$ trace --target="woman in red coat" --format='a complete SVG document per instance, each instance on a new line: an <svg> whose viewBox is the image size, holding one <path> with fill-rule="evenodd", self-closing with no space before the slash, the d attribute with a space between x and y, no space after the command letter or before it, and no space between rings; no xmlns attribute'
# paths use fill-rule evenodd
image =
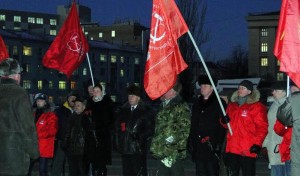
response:
<svg viewBox="0 0 300 176"><path fill-rule="evenodd" d="M54 142L58 127L57 117L55 113L50 111L50 106L49 104L47 95L40 93L38 93L37 95L36 93L34 105L36 105L35 118L37 132L38 138L38 142L40 155L39 162L39 170L40 176L47 176L48 174L48 159L53 158L54 152ZM33 162L32 162L30 167L29 174L27 175L31 175L31 171L35 161Z"/></svg>

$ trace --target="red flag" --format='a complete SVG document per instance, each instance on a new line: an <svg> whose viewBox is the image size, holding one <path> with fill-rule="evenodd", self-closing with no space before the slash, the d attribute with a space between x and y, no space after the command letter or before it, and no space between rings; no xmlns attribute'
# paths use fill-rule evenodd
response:
<svg viewBox="0 0 300 176"><path fill-rule="evenodd" d="M279 22L277 32L275 45L274 50L274 54L280 62L280 71L286 72L286 73L295 83L300 88L300 32L299 28L300 24L299 17L300 19L300 5L298 0L282 0L282 4L281 9Z"/></svg>
<svg viewBox="0 0 300 176"><path fill-rule="evenodd" d="M89 49L88 43L83 33L80 23L79 18L76 7L76 3L74 2L71 8L70 12L61 29L59 33L54 40L50 47L46 53L43 58L43 65L46 67L55 69L65 73L69 78L75 69L76 70L82 62L84 58Z"/></svg>
<svg viewBox="0 0 300 176"><path fill-rule="evenodd" d="M7 49L3 40L1 36L0 37L0 62L7 58L9 58L9 56L7 50Z"/></svg>
<svg viewBox="0 0 300 176"><path fill-rule="evenodd" d="M159 98L161 96L174 86L177 79L177 75L187 68L187 65L184 61L179 50L177 43L177 39L189 30L183 18L174 1L175 0L153 0L153 4L151 26L150 39L148 51L148 55L145 68L144 81L144 86L145 90L150 98L153 99Z"/></svg>

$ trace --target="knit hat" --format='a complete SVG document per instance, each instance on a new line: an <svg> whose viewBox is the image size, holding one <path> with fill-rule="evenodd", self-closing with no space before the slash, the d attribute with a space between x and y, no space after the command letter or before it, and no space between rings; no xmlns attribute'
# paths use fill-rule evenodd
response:
<svg viewBox="0 0 300 176"><path fill-rule="evenodd" d="M141 97L141 92L139 87L133 84L127 87L128 96L129 95L135 95L139 97Z"/></svg>
<svg viewBox="0 0 300 176"><path fill-rule="evenodd" d="M85 99L82 97L76 97L76 99L72 102L80 102L84 104L85 106L87 102L86 99Z"/></svg>
<svg viewBox="0 0 300 176"><path fill-rule="evenodd" d="M285 90L286 91L287 86L286 82L276 82L271 85L271 89L276 90Z"/></svg>
<svg viewBox="0 0 300 176"><path fill-rule="evenodd" d="M242 80L244 81L240 82L239 86L243 86L247 88L248 90L253 91L253 83L251 81L247 80Z"/></svg>
<svg viewBox="0 0 300 176"><path fill-rule="evenodd" d="M3 77L15 74L18 74L23 71L23 70L22 66L21 68L17 60L12 58L8 58L4 60L0 63L0 76L5 76Z"/></svg>
<svg viewBox="0 0 300 176"><path fill-rule="evenodd" d="M48 96L45 94L41 93L37 93L34 97L34 99L35 101L39 99L48 101Z"/></svg>
<svg viewBox="0 0 300 176"><path fill-rule="evenodd" d="M212 85L212 83L210 81L208 76L206 75L200 75L198 78L198 84L199 86L203 84ZM214 78L212 81L215 83L215 82Z"/></svg>

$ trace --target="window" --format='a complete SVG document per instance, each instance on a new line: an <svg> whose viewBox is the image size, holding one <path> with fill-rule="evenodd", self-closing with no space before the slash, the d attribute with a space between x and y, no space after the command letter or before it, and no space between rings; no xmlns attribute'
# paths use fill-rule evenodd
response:
<svg viewBox="0 0 300 176"><path fill-rule="evenodd" d="M137 65L139 64L140 59L139 58L135 58L134 60L134 64Z"/></svg>
<svg viewBox="0 0 300 176"><path fill-rule="evenodd" d="M113 102L116 102L116 96L115 95L111 95L110 97Z"/></svg>
<svg viewBox="0 0 300 176"><path fill-rule="evenodd" d="M50 19L50 25L57 25L57 20L55 19Z"/></svg>
<svg viewBox="0 0 300 176"><path fill-rule="evenodd" d="M106 55L101 54L100 57L100 62L106 62Z"/></svg>
<svg viewBox="0 0 300 176"><path fill-rule="evenodd" d="M21 17L19 16L14 16L14 22L21 22Z"/></svg>
<svg viewBox="0 0 300 176"><path fill-rule="evenodd" d="M103 86L102 87L106 88L106 83L105 82L101 82L99 83Z"/></svg>
<svg viewBox="0 0 300 176"><path fill-rule="evenodd" d="M43 88L43 81L42 80L38 80L38 83L37 88L40 90L44 89Z"/></svg>
<svg viewBox="0 0 300 176"><path fill-rule="evenodd" d="M284 74L282 73L277 73L277 81L283 81Z"/></svg>
<svg viewBox="0 0 300 176"><path fill-rule="evenodd" d="M58 32L54 29L52 30L50 30L50 35L54 35L54 37L57 33Z"/></svg>
<svg viewBox="0 0 300 176"><path fill-rule="evenodd" d="M277 66L280 66L280 62L277 58Z"/></svg>
<svg viewBox="0 0 300 176"><path fill-rule="evenodd" d="M268 66L268 58L264 57L262 58L261 59L261 66L264 67Z"/></svg>
<svg viewBox="0 0 300 176"><path fill-rule="evenodd" d="M266 28L262 28L261 31L261 36L263 37L267 37L268 35L268 30Z"/></svg>
<svg viewBox="0 0 300 176"><path fill-rule="evenodd" d="M0 17L0 21L5 21L6 20L6 16L1 14Z"/></svg>
<svg viewBox="0 0 300 176"><path fill-rule="evenodd" d="M32 56L32 47L23 46L23 55L28 56Z"/></svg>
<svg viewBox="0 0 300 176"><path fill-rule="evenodd" d="M120 71L120 76L123 77L124 77L124 70L122 68Z"/></svg>
<svg viewBox="0 0 300 176"><path fill-rule="evenodd" d="M86 32L83 33L86 35L90 34L86 31Z"/></svg>
<svg viewBox="0 0 300 176"><path fill-rule="evenodd" d="M33 17L28 17L28 23L33 23L34 25L35 21L35 18Z"/></svg>
<svg viewBox="0 0 300 176"><path fill-rule="evenodd" d="M117 57L113 55L111 57L111 63L116 63L117 61Z"/></svg>
<svg viewBox="0 0 300 176"><path fill-rule="evenodd" d="M111 33L111 37L115 37L116 35L116 34L115 30L112 30Z"/></svg>
<svg viewBox="0 0 300 176"><path fill-rule="evenodd" d="M66 88L66 82L64 81L59 81L58 85L59 84L58 86L59 90L65 90Z"/></svg>
<svg viewBox="0 0 300 176"><path fill-rule="evenodd" d="M31 89L31 81L29 80L23 80L23 86L21 86L25 89Z"/></svg>
<svg viewBox="0 0 300 176"><path fill-rule="evenodd" d="M122 55L120 58L120 62L123 63L124 63L125 59Z"/></svg>
<svg viewBox="0 0 300 176"><path fill-rule="evenodd" d="M103 38L103 33L101 32L99 32L99 38Z"/></svg>
<svg viewBox="0 0 300 176"><path fill-rule="evenodd" d="M43 24L43 18L36 18L36 23L39 24Z"/></svg>
<svg viewBox="0 0 300 176"><path fill-rule="evenodd" d="M18 55L18 47L17 46L13 46L13 55Z"/></svg>
<svg viewBox="0 0 300 176"><path fill-rule="evenodd" d="M268 52L268 43L261 43L261 52Z"/></svg>
<svg viewBox="0 0 300 176"><path fill-rule="evenodd" d="M31 71L31 65L29 64L25 64L24 67L25 67L24 71L27 73L30 73Z"/></svg>
<svg viewBox="0 0 300 176"><path fill-rule="evenodd" d="M48 86L49 84L49 89L53 89L54 85L53 86L53 81L49 81Z"/></svg>
<svg viewBox="0 0 300 176"><path fill-rule="evenodd" d="M73 81L71 81L71 89L76 89L77 87L77 82Z"/></svg>
<svg viewBox="0 0 300 176"><path fill-rule="evenodd" d="M83 68L82 76L83 75L87 75L87 68Z"/></svg>

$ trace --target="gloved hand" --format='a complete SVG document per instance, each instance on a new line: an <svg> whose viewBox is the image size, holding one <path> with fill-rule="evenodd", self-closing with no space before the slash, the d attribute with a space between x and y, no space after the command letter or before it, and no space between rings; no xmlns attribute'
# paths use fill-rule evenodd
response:
<svg viewBox="0 0 300 176"><path fill-rule="evenodd" d="M221 118L221 122L224 124L226 124L230 122L230 119L228 115L226 115Z"/></svg>
<svg viewBox="0 0 300 176"><path fill-rule="evenodd" d="M261 149L262 148L258 145L255 144L251 146L250 149L250 153L254 153L259 154L259 153Z"/></svg>

